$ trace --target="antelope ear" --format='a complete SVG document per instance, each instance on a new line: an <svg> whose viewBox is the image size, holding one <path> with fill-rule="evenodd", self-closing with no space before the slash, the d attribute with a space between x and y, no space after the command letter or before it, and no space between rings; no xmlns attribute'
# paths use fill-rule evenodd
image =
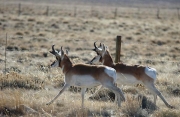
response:
<svg viewBox="0 0 180 117"><path fill-rule="evenodd" d="M61 51L61 55L64 55L64 51L62 49Z"/></svg>
<svg viewBox="0 0 180 117"><path fill-rule="evenodd" d="M106 48L104 44L103 45L102 49L105 51L106 51Z"/></svg>
<svg viewBox="0 0 180 117"><path fill-rule="evenodd" d="M63 54L64 56L64 50L63 52L62 45L60 51L62 56Z"/></svg>
<svg viewBox="0 0 180 117"><path fill-rule="evenodd" d="M105 44L101 44L101 42L99 48L101 48L103 51L103 45Z"/></svg>
<svg viewBox="0 0 180 117"><path fill-rule="evenodd" d="M68 50L66 48L66 53L68 56Z"/></svg>
<svg viewBox="0 0 180 117"><path fill-rule="evenodd" d="M108 46L106 46L106 50L109 50Z"/></svg>
<svg viewBox="0 0 180 117"><path fill-rule="evenodd" d="M101 48L102 44L100 43L99 47Z"/></svg>

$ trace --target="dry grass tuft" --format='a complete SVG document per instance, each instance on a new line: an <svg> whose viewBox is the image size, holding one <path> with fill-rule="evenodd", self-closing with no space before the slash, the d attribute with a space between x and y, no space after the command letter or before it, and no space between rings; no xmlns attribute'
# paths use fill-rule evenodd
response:
<svg viewBox="0 0 180 117"><path fill-rule="evenodd" d="M1 91L0 94L0 113L4 115L12 116L14 115L19 116L24 114L22 109L18 106L20 105L24 103L24 102L21 98L21 94L22 96L21 92L14 90L4 90L6 91Z"/></svg>
<svg viewBox="0 0 180 117"><path fill-rule="evenodd" d="M69 110L69 114L65 116L70 117L74 116L79 117L84 117L93 116L93 115L88 109L84 109L78 108L79 109L71 108L73 109Z"/></svg>
<svg viewBox="0 0 180 117"><path fill-rule="evenodd" d="M134 99L131 95L127 95L126 97L126 101L123 103L122 104L122 110L121 110L125 115L130 116L138 116L141 110L141 102L136 99Z"/></svg>
<svg viewBox="0 0 180 117"><path fill-rule="evenodd" d="M104 90L100 90L96 95L89 97L91 101L92 100L105 101L110 101L111 102L115 100L115 94L111 91L108 89L102 89Z"/></svg>
<svg viewBox="0 0 180 117"><path fill-rule="evenodd" d="M44 82L40 79L36 78L32 78L32 76L20 75L19 73L13 72L11 72L5 75L3 74L0 74L1 75L0 79L1 83L0 81L0 86L1 90L7 88L18 88L29 89L38 90L43 88L44 86Z"/></svg>
<svg viewBox="0 0 180 117"><path fill-rule="evenodd" d="M160 111L156 111L154 115L157 117L179 117L180 116L180 112L177 110L168 109L164 109Z"/></svg>

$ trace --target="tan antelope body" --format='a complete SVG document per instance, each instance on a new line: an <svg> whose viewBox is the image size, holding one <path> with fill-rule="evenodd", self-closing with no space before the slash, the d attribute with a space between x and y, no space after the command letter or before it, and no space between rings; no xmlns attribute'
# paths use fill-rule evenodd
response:
<svg viewBox="0 0 180 117"><path fill-rule="evenodd" d="M100 47L97 47L94 42L94 45L95 49L93 49L97 54L97 56L92 59L91 62L92 63L98 62L102 62L102 64L113 68L116 70L117 74L117 84L124 85L122 84L128 85L143 84L149 91L153 93L154 97L154 103L156 104L157 95L159 96L166 105L167 107L172 108L174 108L169 104L168 104L164 97L162 95L157 89L154 84L155 81L157 77L156 76L156 71L154 68L146 67L148 66L134 65L128 65L121 63L114 63L111 56L109 52L105 46L100 44Z"/></svg>
<svg viewBox="0 0 180 117"><path fill-rule="evenodd" d="M54 46L53 44L52 49L54 51L49 51L54 55L55 55L57 60L52 63L51 66L54 67L61 67L65 77L64 81L65 81L64 87L62 89L54 99L48 103L46 104L48 105L54 102L68 87L73 86L81 87L82 103L82 109L84 106L84 95L87 87L88 88L89 88L101 85L112 90L117 96L118 94L118 106L120 106L120 102L121 98L124 102L125 99L123 94L121 90L113 84L116 82L116 70L110 67L105 66L101 65L96 65L78 64L72 64L72 63L67 55L67 53L65 54L61 47L60 53L59 51L54 50Z"/></svg>

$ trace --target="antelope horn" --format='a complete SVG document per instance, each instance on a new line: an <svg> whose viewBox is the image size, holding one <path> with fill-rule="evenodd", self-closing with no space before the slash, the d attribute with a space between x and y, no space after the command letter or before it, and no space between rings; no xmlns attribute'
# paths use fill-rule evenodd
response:
<svg viewBox="0 0 180 117"><path fill-rule="evenodd" d="M97 48L96 43L98 41L94 42L94 44L95 50Z"/></svg>
<svg viewBox="0 0 180 117"><path fill-rule="evenodd" d="M56 45L52 45L52 49L53 51L51 52L55 52L54 46Z"/></svg>
<svg viewBox="0 0 180 117"><path fill-rule="evenodd" d="M56 55L57 52L55 51L54 46L56 45L52 45L52 51L49 52L52 53L54 55Z"/></svg>

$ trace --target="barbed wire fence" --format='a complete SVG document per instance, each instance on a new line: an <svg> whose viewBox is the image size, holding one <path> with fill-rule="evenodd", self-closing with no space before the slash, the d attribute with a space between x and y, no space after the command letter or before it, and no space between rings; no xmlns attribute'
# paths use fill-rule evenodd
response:
<svg viewBox="0 0 180 117"><path fill-rule="evenodd" d="M62 4L54 5L45 5L35 4L15 3L3 3L1 4L0 5L0 12L4 14L11 14L19 16L24 15L35 15L54 16L59 16L63 15L64 16L83 17L89 17L108 18L112 18L125 17L130 18L128 17L139 18L150 18L148 17L159 19L163 18L172 19L170 18L179 19L180 21L180 8L161 8L151 7L147 8L139 7L114 7L96 6L92 6L74 5L66 5Z"/></svg>

